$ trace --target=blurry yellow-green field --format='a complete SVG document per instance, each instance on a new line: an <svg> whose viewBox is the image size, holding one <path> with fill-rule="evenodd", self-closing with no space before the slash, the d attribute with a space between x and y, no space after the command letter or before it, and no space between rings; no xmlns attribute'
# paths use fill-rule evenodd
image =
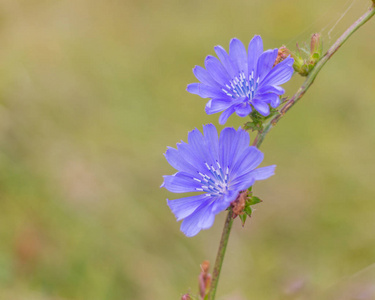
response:
<svg viewBox="0 0 375 300"><path fill-rule="evenodd" d="M371 4L368 0L347 1L255 0L209 1L31 0L1 0L0 5L0 300L127 299L179 299L186 291L196 292L200 263L206 259L214 261L225 214L218 215L213 227L192 238L183 236L164 199L179 197L159 188L163 176L174 172L162 155L167 147L187 138L187 132L209 122L217 124L218 115L207 116L204 111L205 100L185 92L186 84L196 81L191 71L194 65L203 65L204 59L218 43L227 49L231 37L238 37L247 44L255 33L262 35L266 49L286 45L293 49L296 42L308 41L310 34L321 30L326 48ZM371 20L353 36L326 65L309 91L268 136L261 149L265 154L264 165L277 164L277 175L255 186L255 193L264 200L243 229L236 219L227 252L218 292L218 299L227 300L300 299L375 299L375 217L375 20ZM290 97L303 80L296 75L285 87ZM238 127L245 121L233 115L226 125Z"/></svg>

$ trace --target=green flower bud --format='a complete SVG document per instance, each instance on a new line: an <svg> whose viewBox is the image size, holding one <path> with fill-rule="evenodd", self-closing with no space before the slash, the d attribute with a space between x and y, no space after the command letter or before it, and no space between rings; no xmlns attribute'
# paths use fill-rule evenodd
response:
<svg viewBox="0 0 375 300"><path fill-rule="evenodd" d="M307 76L311 71L322 56L323 52L323 47L320 34L316 33L312 35L310 45L310 55L308 58L308 51L301 51L297 43L297 51L295 52L290 51L290 55L294 58L294 64L293 66L295 71L299 73L302 76Z"/></svg>
<svg viewBox="0 0 375 300"><path fill-rule="evenodd" d="M320 34L318 33L314 33L311 38L310 51L311 56L314 56L314 54L318 54L320 58L321 57L323 52L323 47Z"/></svg>

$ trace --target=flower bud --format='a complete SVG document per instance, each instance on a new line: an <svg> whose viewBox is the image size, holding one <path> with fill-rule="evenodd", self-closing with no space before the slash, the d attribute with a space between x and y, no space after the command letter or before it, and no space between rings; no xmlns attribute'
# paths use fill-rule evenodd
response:
<svg viewBox="0 0 375 300"><path fill-rule="evenodd" d="M211 275L208 271L209 271L209 267L210 265L209 261L205 260L207 261L203 261L201 265L201 272L198 278L199 282L199 292L202 299L204 299L208 292L210 288L212 276Z"/></svg>
<svg viewBox="0 0 375 300"><path fill-rule="evenodd" d="M291 52L291 56L294 58L294 62L293 66L295 71L299 73L302 76L307 76L315 66L322 56L323 52L323 47L321 37L319 33L312 34L310 45L310 56L306 57L305 53L309 53L305 50L301 51L297 43L297 52Z"/></svg>
<svg viewBox="0 0 375 300"><path fill-rule="evenodd" d="M312 58L315 54L318 54L319 57L321 57L323 51L323 47L320 34L318 33L316 33L311 36L310 52Z"/></svg>
<svg viewBox="0 0 375 300"><path fill-rule="evenodd" d="M293 69L297 72L302 76L307 76L308 72L306 66L306 61L302 56L301 51L299 47L298 42L296 46L297 47L297 51L294 52L289 50L288 51L290 55L294 60Z"/></svg>
<svg viewBox="0 0 375 300"><path fill-rule="evenodd" d="M303 76L307 76L306 69L306 65L305 61L300 55L296 54L292 55L293 59L294 57L294 62L293 67L295 71L299 73L299 74Z"/></svg>

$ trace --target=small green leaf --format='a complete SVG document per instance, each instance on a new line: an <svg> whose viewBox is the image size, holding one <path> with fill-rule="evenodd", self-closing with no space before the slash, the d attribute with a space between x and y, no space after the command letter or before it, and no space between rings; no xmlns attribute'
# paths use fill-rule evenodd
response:
<svg viewBox="0 0 375 300"><path fill-rule="evenodd" d="M244 128L245 130L249 130L256 131L259 129L257 125L258 124L256 124L253 122L247 122L246 124L245 122Z"/></svg>
<svg viewBox="0 0 375 300"><path fill-rule="evenodd" d="M247 214L243 214L238 216L240 217L242 224L243 227L247 218Z"/></svg>
<svg viewBox="0 0 375 300"><path fill-rule="evenodd" d="M245 214L243 215L246 215L251 216L252 212L252 210L250 206L245 206L244 210Z"/></svg>
<svg viewBox="0 0 375 300"><path fill-rule="evenodd" d="M258 197L254 196L250 198L249 201L249 205L254 205L259 203L263 201Z"/></svg>

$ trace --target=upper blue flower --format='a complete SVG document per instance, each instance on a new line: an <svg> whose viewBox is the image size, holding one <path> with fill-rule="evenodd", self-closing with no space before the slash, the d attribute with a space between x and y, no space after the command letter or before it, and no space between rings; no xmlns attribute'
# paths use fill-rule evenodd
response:
<svg viewBox="0 0 375 300"><path fill-rule="evenodd" d="M195 235L201 230L212 226L216 214L228 208L231 203L236 199L240 192L249 188L257 180L262 180L274 175L275 165L253 170L263 161L263 153L255 147L249 146L250 140L249 133L241 129L226 128L221 132L220 139L214 125L210 124L203 126L203 135L199 130L195 129L188 134L188 144L183 142L177 144L177 149L169 148L165 154L167 160L178 172L170 176L164 176L164 182L162 186L172 192L178 193L193 192L203 192L198 195L172 200L167 202L178 221L184 219L181 225L181 231L190 237Z"/></svg>
<svg viewBox="0 0 375 300"><path fill-rule="evenodd" d="M211 114L224 111L219 119L219 124L224 124L230 115L235 111L239 117L245 117L255 108L261 115L265 116L269 115L270 111L269 104L275 109L280 103L279 96L283 94L284 90L279 86L289 80L293 73L293 58L289 57L274 66L278 53L278 49L268 50L263 53L263 44L260 36L255 36L250 42L248 48L248 54L241 41L235 38L231 40L229 48L229 55L220 45L214 48L218 58L211 56L207 56L205 60L205 69L197 65L193 70L195 76L201 83L188 84L187 91L205 98L211 98L206 107L206 113Z"/></svg>

